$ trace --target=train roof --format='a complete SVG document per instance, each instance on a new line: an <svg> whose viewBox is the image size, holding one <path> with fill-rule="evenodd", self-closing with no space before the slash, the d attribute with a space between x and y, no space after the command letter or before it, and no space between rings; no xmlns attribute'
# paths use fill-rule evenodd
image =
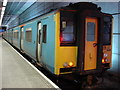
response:
<svg viewBox="0 0 120 90"><path fill-rule="evenodd" d="M88 10L92 10L101 11L101 9L102 8L98 7L99 6L91 2L79 2L78 3L74 3L73 5L71 2L68 6L62 7L60 8L63 9L67 10L68 9L81 11Z"/></svg>
<svg viewBox="0 0 120 90"><path fill-rule="evenodd" d="M43 14L28 21L22 23L21 25L25 24L37 19L37 18L44 17L46 15L48 15L52 13L55 13L60 10L72 10L73 11L74 10L82 12L82 11L87 10L95 10L101 12L101 7L97 7L99 6L91 2L79 2L72 4L71 2L69 5L62 7L54 9L52 9L48 12ZM14 28L20 26L20 25L16 26L11 28ZM103 14L109 15L111 14L107 14L105 13ZM10 27L9 29L11 29Z"/></svg>

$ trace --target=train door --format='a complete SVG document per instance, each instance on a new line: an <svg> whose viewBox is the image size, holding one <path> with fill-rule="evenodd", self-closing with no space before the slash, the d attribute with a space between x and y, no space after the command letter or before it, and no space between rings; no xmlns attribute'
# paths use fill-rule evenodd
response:
<svg viewBox="0 0 120 90"><path fill-rule="evenodd" d="M85 33L86 31L85 36L85 57L84 66L84 70L89 70L96 69L97 57L97 40L98 42L97 37L98 33L97 35L98 29L98 22L96 18L86 18L86 22L85 20L86 26L85 25L86 28Z"/></svg>
<svg viewBox="0 0 120 90"><path fill-rule="evenodd" d="M42 34L42 26L41 22L39 22L37 28L38 26L38 35L37 39L38 37L37 48L37 55L38 61L40 61L41 55L41 46Z"/></svg>
<svg viewBox="0 0 120 90"><path fill-rule="evenodd" d="M24 28L22 26L20 31L21 31L20 43L20 47L22 51L23 49L23 45L24 33Z"/></svg>

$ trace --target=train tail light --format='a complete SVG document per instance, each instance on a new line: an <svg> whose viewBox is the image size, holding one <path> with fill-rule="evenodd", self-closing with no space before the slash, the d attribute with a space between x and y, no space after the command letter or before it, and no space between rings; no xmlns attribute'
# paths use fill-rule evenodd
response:
<svg viewBox="0 0 120 90"><path fill-rule="evenodd" d="M63 40L63 37L61 35L60 40L60 44Z"/></svg>
<svg viewBox="0 0 120 90"><path fill-rule="evenodd" d="M102 59L102 63L105 63L105 59Z"/></svg>
<svg viewBox="0 0 120 90"><path fill-rule="evenodd" d="M104 53L103 56L102 63L107 63L109 61L107 57L108 57L108 54Z"/></svg>
<svg viewBox="0 0 120 90"><path fill-rule="evenodd" d="M71 67L73 67L74 63L73 65L73 62L69 62L68 66L69 65Z"/></svg>
<svg viewBox="0 0 120 90"><path fill-rule="evenodd" d="M74 65L74 63L72 62L67 63L69 62L65 62L63 65L63 67L67 68L75 66Z"/></svg>
<svg viewBox="0 0 120 90"><path fill-rule="evenodd" d="M109 60L107 58L103 58L102 61L102 63L107 63Z"/></svg>
<svg viewBox="0 0 120 90"><path fill-rule="evenodd" d="M107 57L109 55L105 53L104 52L104 57Z"/></svg>
<svg viewBox="0 0 120 90"><path fill-rule="evenodd" d="M102 63L106 63L105 60L106 59L108 55L105 53L103 53L103 56Z"/></svg>

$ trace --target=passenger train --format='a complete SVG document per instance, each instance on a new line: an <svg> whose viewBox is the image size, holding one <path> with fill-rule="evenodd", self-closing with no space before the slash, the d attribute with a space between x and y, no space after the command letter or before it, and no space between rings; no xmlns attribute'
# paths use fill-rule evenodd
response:
<svg viewBox="0 0 120 90"><path fill-rule="evenodd" d="M105 13L101 12L101 8L96 5L96 4L85 2L78 2L80 3L69 4L68 6L62 7L58 9L53 10L47 13L33 19L18 26L11 28L10 28L5 32L4 33L3 37L10 43L21 51L21 52L26 54L31 57L34 61L47 70L56 75L63 75L73 73L80 75L86 75L99 73L110 68L111 68L112 45L112 23L113 19L112 15Z"/></svg>

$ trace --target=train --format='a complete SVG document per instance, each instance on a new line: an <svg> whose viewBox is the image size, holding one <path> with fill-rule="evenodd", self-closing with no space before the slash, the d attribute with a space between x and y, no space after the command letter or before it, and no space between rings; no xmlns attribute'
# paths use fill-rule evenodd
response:
<svg viewBox="0 0 120 90"><path fill-rule="evenodd" d="M12 28L9 28L4 32L3 37L5 39L11 44L18 49L23 53L24 53L30 57L38 64L50 72L55 75L62 75L71 74L84 75L95 74L111 68L112 60L112 32L113 18L111 14L105 13L102 12L100 6L99 8L96 4L89 2L80 2L72 4L72 3L67 6L61 7L57 9L54 9L48 12L24 23L20 25L16 26Z"/></svg>

